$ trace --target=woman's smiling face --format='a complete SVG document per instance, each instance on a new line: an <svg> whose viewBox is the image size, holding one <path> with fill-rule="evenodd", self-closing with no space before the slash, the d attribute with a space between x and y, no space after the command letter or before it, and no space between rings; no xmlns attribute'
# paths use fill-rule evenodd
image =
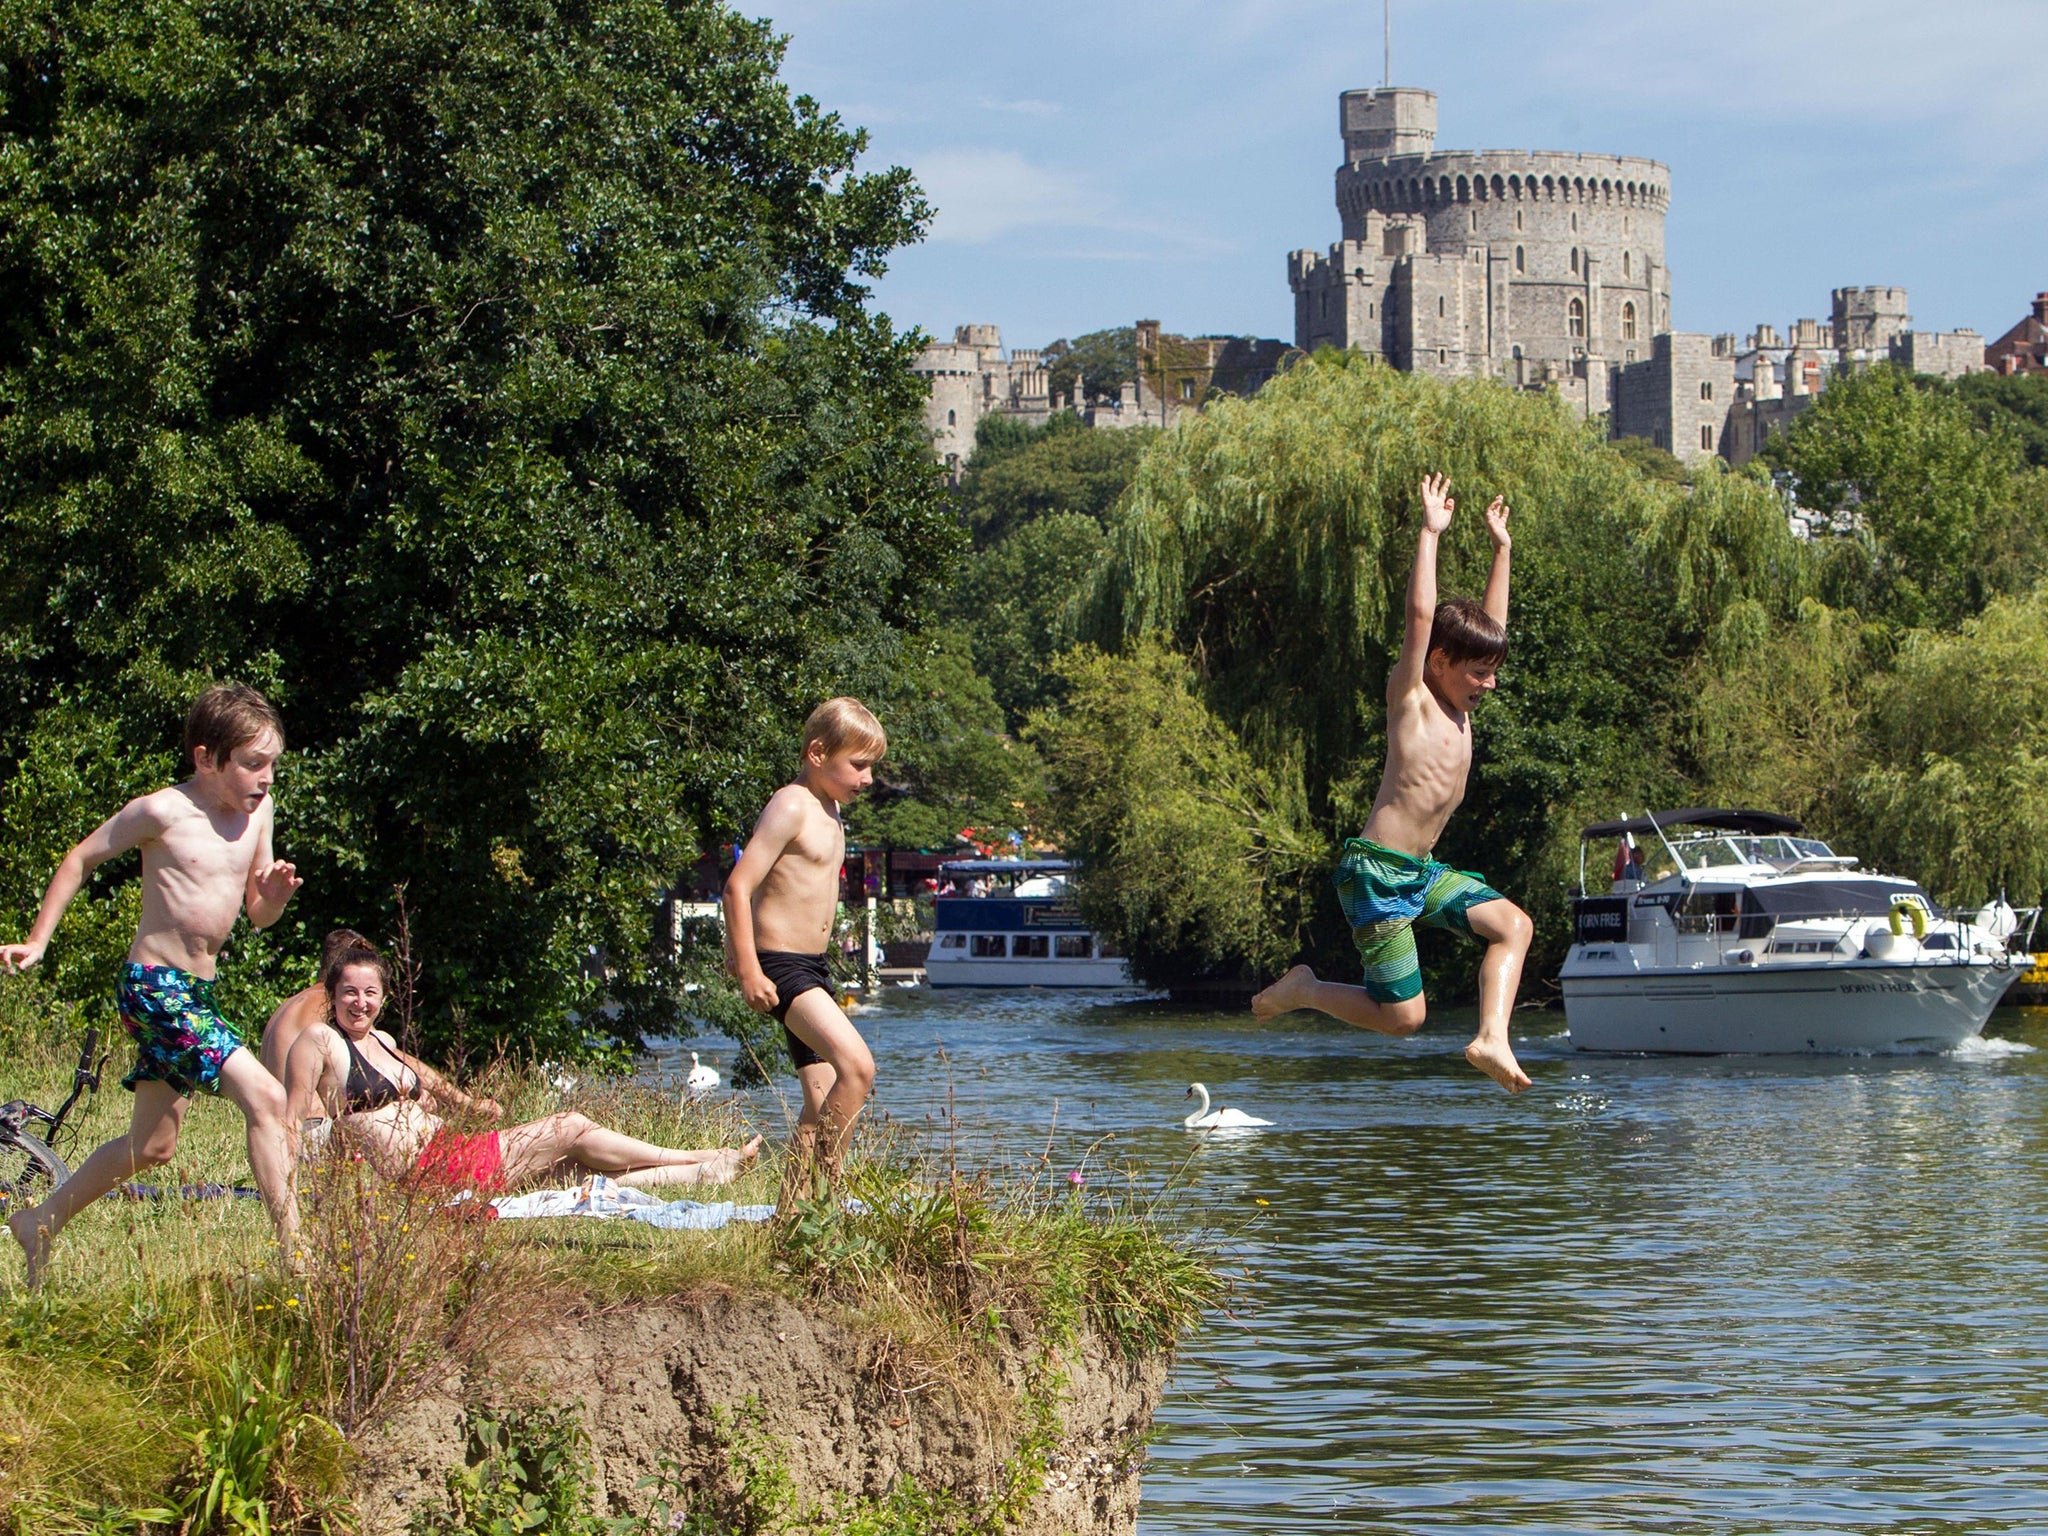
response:
<svg viewBox="0 0 2048 1536"><path fill-rule="evenodd" d="M385 1002L384 984L378 968L369 964L352 964L344 968L335 983L331 999L335 1023L358 1040L373 1028Z"/></svg>

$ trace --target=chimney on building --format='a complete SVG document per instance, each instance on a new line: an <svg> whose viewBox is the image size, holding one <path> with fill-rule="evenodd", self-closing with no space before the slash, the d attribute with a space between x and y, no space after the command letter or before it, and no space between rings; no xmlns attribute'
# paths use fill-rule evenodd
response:
<svg viewBox="0 0 2048 1536"><path fill-rule="evenodd" d="M2032 307L2034 320L2044 325L2048 325L2048 292L2042 292L2037 295Z"/></svg>

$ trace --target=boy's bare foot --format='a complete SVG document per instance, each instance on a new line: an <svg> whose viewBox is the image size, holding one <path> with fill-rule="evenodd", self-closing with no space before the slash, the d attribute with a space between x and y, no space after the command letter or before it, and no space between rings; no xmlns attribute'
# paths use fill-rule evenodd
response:
<svg viewBox="0 0 2048 1536"><path fill-rule="evenodd" d="M1532 1087L1532 1081L1523 1070L1506 1042L1493 1042L1482 1038L1476 1039L1465 1048L1464 1055L1470 1064L1490 1077L1512 1095Z"/></svg>
<svg viewBox="0 0 2048 1536"><path fill-rule="evenodd" d="M1307 1007L1306 991L1317 979L1312 969L1304 963L1291 968L1277 981L1257 994L1251 1001L1251 1011L1259 1020L1268 1020L1290 1011Z"/></svg>
<svg viewBox="0 0 2048 1536"><path fill-rule="evenodd" d="M24 1252L26 1267L26 1286L32 1290L40 1286L49 1255L50 1242L47 1228L40 1224L33 1208L9 1213L7 1225Z"/></svg>

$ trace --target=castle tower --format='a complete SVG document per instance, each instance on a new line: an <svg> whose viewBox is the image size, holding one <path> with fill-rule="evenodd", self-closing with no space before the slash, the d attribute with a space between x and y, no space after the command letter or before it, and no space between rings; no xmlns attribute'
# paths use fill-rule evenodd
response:
<svg viewBox="0 0 2048 1536"><path fill-rule="evenodd" d="M1886 354L1899 338L1912 330L1906 290L1902 287L1870 286L1832 290L1832 344L1836 350Z"/></svg>
<svg viewBox="0 0 2048 1536"><path fill-rule="evenodd" d="M1342 239L1326 253L1299 250L1290 256L1290 283L1296 298L1296 345L1307 351L1327 344L1377 353L1399 368L1451 375L1491 375L1534 386L1552 377L1583 412L1606 410L1608 369L1651 357L1651 337L1670 328L1670 282L1664 246L1669 170L1654 159L1564 152L1437 150L1435 93L1407 87L1342 93L1339 114L1345 157L1334 178Z"/></svg>

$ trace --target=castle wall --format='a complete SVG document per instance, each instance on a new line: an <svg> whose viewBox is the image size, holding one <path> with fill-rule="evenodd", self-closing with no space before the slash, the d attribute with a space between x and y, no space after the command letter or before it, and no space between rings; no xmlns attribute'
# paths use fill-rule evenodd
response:
<svg viewBox="0 0 2048 1536"><path fill-rule="evenodd" d="M1952 379L1987 369L1984 338L1974 330L1962 329L1951 332L1907 332L1892 339L1889 352L1891 362L1912 371Z"/></svg>
<svg viewBox="0 0 2048 1536"><path fill-rule="evenodd" d="M1655 337L1648 357L1616 370L1611 425L1613 437L1645 437L1687 463L1725 452L1730 408L1735 401L1736 359L1716 351L1712 337L1703 334L1666 332Z"/></svg>

